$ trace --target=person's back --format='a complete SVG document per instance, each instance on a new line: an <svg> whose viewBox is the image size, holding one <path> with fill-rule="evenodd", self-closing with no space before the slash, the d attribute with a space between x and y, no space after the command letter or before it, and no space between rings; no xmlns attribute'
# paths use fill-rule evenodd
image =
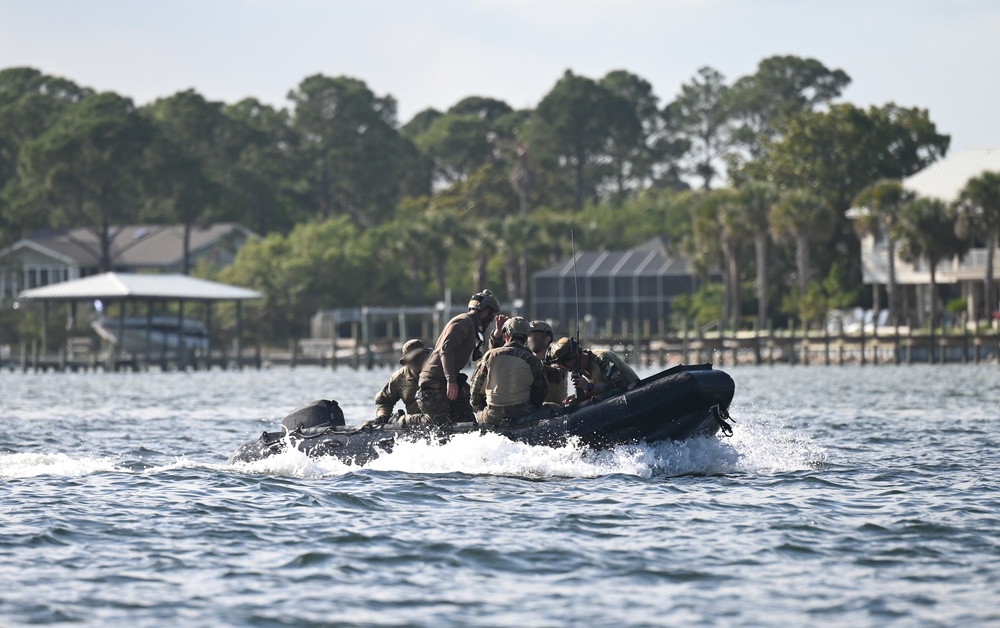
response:
<svg viewBox="0 0 1000 628"><path fill-rule="evenodd" d="M534 364L542 365L529 350L517 345L507 345L490 351L483 359L488 362L487 375L483 391L487 405L496 407L501 406L512 406L529 402L531 386L536 378Z"/></svg>
<svg viewBox="0 0 1000 628"><path fill-rule="evenodd" d="M474 295L470 301L468 313L459 315L450 320L440 335L420 374L416 399L421 413L411 421L439 425L476 420L469 401L469 390L464 374L459 373L470 358L479 359L478 352L485 339L483 335L500 310L499 302L491 292L485 290Z"/></svg>
<svg viewBox="0 0 1000 628"><path fill-rule="evenodd" d="M626 388L640 379L632 368L614 352L609 350L594 349L590 351L594 364L590 364L589 373L598 393L618 388Z"/></svg>
<svg viewBox="0 0 1000 628"><path fill-rule="evenodd" d="M478 411L477 418L483 423L491 425L502 425L511 420L531 413L539 409L544 401L548 390L547 378L541 361L524 346L527 323L524 319L510 319L505 329L508 341L505 346L490 350L482 359L473 377L472 384L472 405Z"/></svg>

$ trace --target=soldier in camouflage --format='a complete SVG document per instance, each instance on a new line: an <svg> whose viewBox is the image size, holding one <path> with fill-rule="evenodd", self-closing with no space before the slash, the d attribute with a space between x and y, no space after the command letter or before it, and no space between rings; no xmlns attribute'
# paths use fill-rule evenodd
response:
<svg viewBox="0 0 1000 628"><path fill-rule="evenodd" d="M401 368L394 372L390 379L375 397L376 413L375 423L384 423L392 417L395 405L400 401L404 404L406 415L415 415L420 413L419 407L416 401L419 375L427 356L431 350L420 339L411 339L402 346L402 356L399 361Z"/></svg>
<svg viewBox="0 0 1000 628"><path fill-rule="evenodd" d="M545 364L548 349L554 339L553 327L548 322L541 320L535 320L530 323L530 333L527 344L529 350L543 363L548 383L548 392L545 399L545 403L562 404L567 398L567 372L553 365Z"/></svg>
<svg viewBox="0 0 1000 628"><path fill-rule="evenodd" d="M489 350L480 362L473 376L471 398L473 407L478 411L477 420L481 423L494 427L502 427L521 417L539 410L546 397L548 383L542 362L525 347L531 327L523 317L515 317L508 320L503 328L506 344L502 347Z"/></svg>
<svg viewBox="0 0 1000 628"><path fill-rule="evenodd" d="M470 299L468 312L455 317L446 325L424 365L419 378L417 402L422 414L412 420L408 417L404 424L419 423L442 425L455 422L470 422L476 419L469 400L470 391L464 374L460 373L470 359L477 360L482 357L481 351L486 339L484 333L500 312L500 303L489 290L484 290Z"/></svg>
<svg viewBox="0 0 1000 628"><path fill-rule="evenodd" d="M548 361L571 374L571 380L577 392L575 399L587 399L610 390L627 388L640 379L633 370L618 356L610 350L596 350L584 349L573 339L564 337L550 346Z"/></svg>

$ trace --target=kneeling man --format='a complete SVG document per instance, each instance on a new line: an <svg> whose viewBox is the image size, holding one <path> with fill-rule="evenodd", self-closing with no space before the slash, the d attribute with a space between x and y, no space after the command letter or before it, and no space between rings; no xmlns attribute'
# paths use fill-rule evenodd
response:
<svg viewBox="0 0 1000 628"><path fill-rule="evenodd" d="M540 409L548 391L548 382L542 362L525 346L531 327L523 317L514 317L505 322L503 329L506 345L486 352L473 375L471 397L473 408L477 410L477 421L493 427L500 427L510 424L512 420L532 413Z"/></svg>

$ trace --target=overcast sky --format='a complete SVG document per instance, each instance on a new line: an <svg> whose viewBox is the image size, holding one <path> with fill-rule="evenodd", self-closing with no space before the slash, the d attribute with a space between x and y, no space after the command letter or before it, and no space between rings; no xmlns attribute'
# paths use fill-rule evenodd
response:
<svg viewBox="0 0 1000 628"><path fill-rule="evenodd" d="M566 69L596 78L613 69L624 68L647 78L665 103L700 66L713 65L730 80L753 71L760 58L776 54L807 55L847 72L853 79L844 99L863 105L888 102L928 108L941 131L952 134L952 151L968 146L1000 143L1000 0L366 0L354 2L327 0L0 0L0 67L29 65L101 90L114 90L143 103L192 86L210 98L232 102L251 95L284 107L286 93L306 76L316 73L361 77L379 94L391 93L398 101L401 122L427 106L445 108L470 93L502 98L516 107L533 106Z"/></svg>

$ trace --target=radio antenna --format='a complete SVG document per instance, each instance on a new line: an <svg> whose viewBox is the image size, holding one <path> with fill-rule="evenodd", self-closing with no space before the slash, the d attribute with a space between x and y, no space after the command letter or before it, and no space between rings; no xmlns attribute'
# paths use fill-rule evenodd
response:
<svg viewBox="0 0 1000 628"><path fill-rule="evenodd" d="M575 238L574 231L571 229L571 240L573 257L574 279L575 307L576 305L576 338L579 342L580 330L580 306L578 286L577 259L577 255L575 245Z"/></svg>

